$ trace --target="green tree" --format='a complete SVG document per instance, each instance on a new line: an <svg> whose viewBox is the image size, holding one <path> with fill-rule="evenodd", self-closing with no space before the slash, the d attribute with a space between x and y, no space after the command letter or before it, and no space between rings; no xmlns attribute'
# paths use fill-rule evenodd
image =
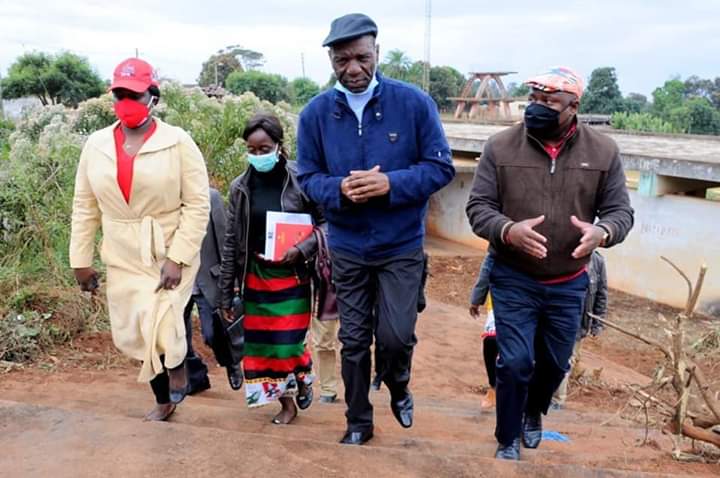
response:
<svg viewBox="0 0 720 478"><path fill-rule="evenodd" d="M289 85L287 79L277 74L272 74L254 70L242 72L234 72L230 74L226 80L226 88L233 93L238 95L248 91L254 93L258 98L275 103L282 101L287 101L290 99L289 92Z"/></svg>
<svg viewBox="0 0 720 478"><path fill-rule="evenodd" d="M680 79L676 78L671 80L666 81L663 86L655 89L652 94L653 98L653 102L652 113L668 121L671 112L682 106L685 96L685 85Z"/></svg>
<svg viewBox="0 0 720 478"><path fill-rule="evenodd" d="M95 73L86 59L69 52L53 55L41 52L24 53L10 67L7 78L2 81L3 94L4 98L17 98L32 96L39 98L43 105L58 104L74 107L86 99L99 96L104 92L105 88L104 84L100 77Z"/></svg>
<svg viewBox="0 0 720 478"><path fill-rule="evenodd" d="M198 82L199 86L211 86L217 84L221 86L225 86L226 79L233 72L239 72L256 69L265 63L264 56L262 53L252 50L246 49L239 45L230 45L220 50L203 63ZM217 67L217 79L216 76L216 65Z"/></svg>
<svg viewBox="0 0 720 478"><path fill-rule="evenodd" d="M296 105L306 105L312 98L320 93L320 86L312 80L307 78L295 78L290 84L289 90L291 102Z"/></svg>
<svg viewBox="0 0 720 478"><path fill-rule="evenodd" d="M389 51L386 55L384 61L379 66L381 73L388 77L404 81L408 81L408 74L413 64L412 60L401 50L397 49Z"/></svg>
<svg viewBox="0 0 720 478"><path fill-rule="evenodd" d="M670 123L682 131L689 134L709 134L716 135L720 134L720 113L707 98L695 97L686 101L682 106L671 109L668 115Z"/></svg>
<svg viewBox="0 0 720 478"><path fill-rule="evenodd" d="M625 102L619 88L615 68L613 67L602 67L596 69L592 72L588 86L583 96L580 109L581 113L610 114L623 111L625 110Z"/></svg>
<svg viewBox="0 0 720 478"><path fill-rule="evenodd" d="M509 97L518 98L527 98L531 91L529 86L523 83L518 84L514 82L508 85L507 89Z"/></svg>
<svg viewBox="0 0 720 478"><path fill-rule="evenodd" d="M698 78L695 74L684 81L686 97L699 97L709 99L715 108L720 109L720 77L716 77L714 80Z"/></svg>
<svg viewBox="0 0 720 478"><path fill-rule="evenodd" d="M436 103L440 110L445 110L452 107L452 101L447 98L459 96L466 80L463 74L454 68L449 66L438 66L430 68L429 79L429 93Z"/></svg>
<svg viewBox="0 0 720 478"><path fill-rule="evenodd" d="M232 73L238 71L243 71L243 67L240 61L233 51L227 48L220 50L203 63L200 74L198 78L198 85L205 87L215 85L225 86L226 79Z"/></svg>
<svg viewBox="0 0 720 478"><path fill-rule="evenodd" d="M625 99L625 111L632 113L644 113L649 109L649 105L648 100L646 96L638 93L630 93Z"/></svg>

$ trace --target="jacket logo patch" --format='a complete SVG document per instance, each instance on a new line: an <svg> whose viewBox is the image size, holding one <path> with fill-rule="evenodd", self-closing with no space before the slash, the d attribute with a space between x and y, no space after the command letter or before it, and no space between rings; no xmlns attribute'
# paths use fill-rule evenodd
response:
<svg viewBox="0 0 720 478"><path fill-rule="evenodd" d="M397 142L399 135L398 133L394 132L390 133L388 133L388 137L390 142L393 143Z"/></svg>

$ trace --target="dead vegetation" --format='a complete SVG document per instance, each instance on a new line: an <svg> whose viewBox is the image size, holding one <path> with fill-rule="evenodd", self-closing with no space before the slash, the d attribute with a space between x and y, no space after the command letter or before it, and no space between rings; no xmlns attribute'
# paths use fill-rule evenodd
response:
<svg viewBox="0 0 720 478"><path fill-rule="evenodd" d="M663 358L657 365L655 374L649 384L628 386L633 394L627 405L640 410L645 419L646 429L654 425L661 425L663 431L673 436L673 457L678 460L691 461L702 459L707 450L701 448L697 454L684 452L685 438L713 445L720 450L720 403L717 390L708 380L703 370L698 364L699 354L714 350L718 343L717 331L712 331L688 347L686 339L686 323L692 319L708 267L703 265L694 284L685 273L670 260L662 257L684 280L689 288L685 309L677 313L674 318L670 319L658 313L658 321L668 339L664 342L630 330L612 321L595 317L607 326L626 335L655 348L662 353ZM661 418L657 421L651 418L651 409Z"/></svg>

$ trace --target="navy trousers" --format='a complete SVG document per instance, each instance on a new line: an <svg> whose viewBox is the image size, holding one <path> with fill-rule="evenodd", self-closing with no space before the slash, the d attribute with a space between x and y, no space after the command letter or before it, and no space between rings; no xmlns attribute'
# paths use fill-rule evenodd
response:
<svg viewBox="0 0 720 478"><path fill-rule="evenodd" d="M520 436L523 414L546 414L554 392L560 384L569 368L569 363L583 311L584 300L589 282L586 273L568 282L552 285L545 285L497 261L489 277L495 317L499 355L496 368L497 420L495 436L500 444L507 445Z"/></svg>

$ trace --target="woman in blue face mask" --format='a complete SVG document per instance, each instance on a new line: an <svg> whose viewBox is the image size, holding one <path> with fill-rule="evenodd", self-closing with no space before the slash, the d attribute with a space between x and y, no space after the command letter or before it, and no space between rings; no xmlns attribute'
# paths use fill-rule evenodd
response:
<svg viewBox="0 0 720 478"><path fill-rule="evenodd" d="M289 424L297 414L297 408L304 409L312 403L312 366L311 355L305 343L311 316L311 292L308 264L317 253L318 245L315 234L294 246L278 261L270 261L264 258L267 211L311 214L315 227L320 227L325 221L316 207L302 192L297 182L294 162L289 161L283 145L283 128L277 117L262 112L250 119L243 133L247 145L249 168L234 180L230 188L228 218L220 271L221 306L225 319L232 322L236 315L233 306L237 284L244 311L245 354L243 362L247 406L258 407L278 400L283 408L271 421L276 424Z"/></svg>

